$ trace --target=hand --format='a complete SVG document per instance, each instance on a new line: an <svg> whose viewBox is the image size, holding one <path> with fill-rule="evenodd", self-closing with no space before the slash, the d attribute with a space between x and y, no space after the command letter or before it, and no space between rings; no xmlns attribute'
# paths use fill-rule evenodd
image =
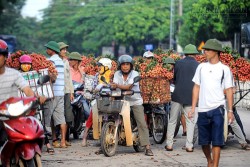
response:
<svg viewBox="0 0 250 167"><path fill-rule="evenodd" d="M72 92L70 95L70 101L73 101L74 100L74 96Z"/></svg>
<svg viewBox="0 0 250 167"><path fill-rule="evenodd" d="M118 84L114 83L110 83L110 85L112 89L116 89L118 86Z"/></svg>
<svg viewBox="0 0 250 167"><path fill-rule="evenodd" d="M44 104L47 99L45 96L38 96L38 101L39 99L40 104Z"/></svg>
<svg viewBox="0 0 250 167"><path fill-rule="evenodd" d="M233 112L228 112L228 124L231 124L234 120L234 116Z"/></svg>
<svg viewBox="0 0 250 167"><path fill-rule="evenodd" d="M189 119L194 118L194 114L195 112L191 110L188 112L188 117Z"/></svg>

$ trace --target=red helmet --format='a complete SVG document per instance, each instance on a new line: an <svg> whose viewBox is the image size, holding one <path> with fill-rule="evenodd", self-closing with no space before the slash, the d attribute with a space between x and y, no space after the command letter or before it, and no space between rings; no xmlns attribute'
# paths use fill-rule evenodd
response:
<svg viewBox="0 0 250 167"><path fill-rule="evenodd" d="M0 39L0 53L6 55L8 55L8 47L7 43L3 40Z"/></svg>

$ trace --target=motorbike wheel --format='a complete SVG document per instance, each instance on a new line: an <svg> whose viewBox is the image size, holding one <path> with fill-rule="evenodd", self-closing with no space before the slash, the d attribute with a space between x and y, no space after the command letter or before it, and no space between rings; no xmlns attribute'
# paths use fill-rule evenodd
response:
<svg viewBox="0 0 250 167"><path fill-rule="evenodd" d="M154 123L155 127L151 128L153 129L153 137L154 141L158 144L162 144L165 140L166 139L167 127L166 119L165 115L160 114L156 114L154 119Z"/></svg>
<svg viewBox="0 0 250 167"><path fill-rule="evenodd" d="M42 167L41 156L37 154L36 154L33 159L29 160L19 159L18 166L21 167Z"/></svg>
<svg viewBox="0 0 250 167"><path fill-rule="evenodd" d="M115 155L118 143L118 132L115 137L114 135L115 135L116 126L115 128L114 122L108 122L103 125L101 136L101 148L105 156L110 157L114 155Z"/></svg>
<svg viewBox="0 0 250 167"><path fill-rule="evenodd" d="M79 111L74 107L73 107L72 111L74 115L74 125L71 129L71 130L73 133L74 140L75 139L79 139L79 134L82 132L83 126L84 121L83 123L82 118L83 117L81 112Z"/></svg>

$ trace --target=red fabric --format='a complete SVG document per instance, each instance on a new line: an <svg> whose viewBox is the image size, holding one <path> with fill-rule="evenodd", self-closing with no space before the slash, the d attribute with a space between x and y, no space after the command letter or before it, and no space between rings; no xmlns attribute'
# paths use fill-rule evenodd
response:
<svg viewBox="0 0 250 167"><path fill-rule="evenodd" d="M87 120L86 124L86 128L91 128L93 122L92 119L92 111L91 109L90 114Z"/></svg>

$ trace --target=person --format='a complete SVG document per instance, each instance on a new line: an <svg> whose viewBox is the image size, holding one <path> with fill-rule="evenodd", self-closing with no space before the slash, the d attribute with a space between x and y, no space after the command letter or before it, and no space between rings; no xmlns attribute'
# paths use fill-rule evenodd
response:
<svg viewBox="0 0 250 167"><path fill-rule="evenodd" d="M113 83L111 83L111 87L114 89L118 88L122 90L129 90L140 91L139 84L140 83L134 83L133 85L133 79L140 74L137 71L133 70L133 60L131 56L127 55L123 55L118 58L119 65L119 70L115 72L113 80ZM146 123L144 116L143 100L140 94L137 93L133 95L125 98L130 104L130 108L131 106L136 121L139 134L140 142L141 146L145 146L145 155L149 156L153 156L153 152L150 148L149 136L149 132Z"/></svg>
<svg viewBox="0 0 250 167"><path fill-rule="evenodd" d="M70 71L71 73L72 79L74 82L81 83L83 82L83 78L84 72L82 66L81 68L81 63L82 59L80 54L77 52L71 52L69 56Z"/></svg>
<svg viewBox="0 0 250 167"><path fill-rule="evenodd" d="M143 57L146 61L146 63L150 63L150 60L154 59L154 54L152 52L148 51L146 51L145 53L144 51Z"/></svg>
<svg viewBox="0 0 250 167"><path fill-rule="evenodd" d="M6 64L6 60L8 57L8 47L7 43L3 40L0 39L0 103L1 103L11 97L18 97L18 91L20 90L28 97L36 96L26 80L24 78L20 72L12 68L7 67ZM3 131L2 129L2 125L0 123L0 146L5 143L6 136ZM39 100L40 104L43 104L45 102L46 98L42 96L37 95Z"/></svg>
<svg viewBox="0 0 250 167"><path fill-rule="evenodd" d="M224 137L223 133L224 129L224 118L224 111L225 102L224 89L225 89L227 101L228 101L228 122L231 123L234 119L232 107L233 107L233 77L229 67L221 63L219 57L220 53L223 52L222 46L220 42L216 39L208 39L203 47L204 53L206 57L208 62L199 64L197 68L194 76L192 80L194 83L192 98L192 107L189 113L189 118L194 118L195 108L198 101L198 118L197 122L198 128L198 142L202 147L203 152L207 158L208 167L217 167L219 164L220 154L221 148L224 144ZM211 149L211 143L212 145L212 152Z"/></svg>
<svg viewBox="0 0 250 167"><path fill-rule="evenodd" d="M183 110L185 118L186 118L186 129L187 133L186 142L186 151L189 152L193 152L193 140L194 128L195 124L192 120L188 119L188 113L191 108L192 102L192 90L194 83L193 85L192 79L194 75L196 69L199 63L195 60L194 56L198 54L200 54L199 53L194 45L190 44L189 44L185 46L184 50L185 58L180 60L175 63L174 70L174 76L173 83L175 84L175 88L173 92L172 97L170 115L167 132L167 139L165 149L168 151L173 151L173 141L175 129L177 122L179 114Z"/></svg>
<svg viewBox="0 0 250 167"><path fill-rule="evenodd" d="M64 65L63 60L59 57L60 49L58 43L54 41L49 41L48 43L44 45L46 48L46 53L50 56L49 59L55 66L58 73L58 76L55 78L53 75L52 78L54 83L53 84L54 98L51 99L46 102L45 107L44 113L45 117L45 122L46 126L50 126L51 123L52 136L53 140L53 141L52 145L56 148L67 148L66 141L65 142L66 130L66 123L64 113L64 84L65 86L64 77ZM61 134L61 141L62 142L58 143L56 137L55 128L56 126L60 126Z"/></svg>
<svg viewBox="0 0 250 167"><path fill-rule="evenodd" d="M59 57L63 60L64 64L64 80L65 84L64 89L64 111L66 122L66 140L65 142L66 146L71 146L71 144L69 141L69 135L70 137L69 130L70 132L69 128L72 124L74 120L74 116L72 110L71 102L74 98L74 89L71 75L69 63L66 53L67 53L67 48L70 46L62 42L58 42L58 43L60 50Z"/></svg>
<svg viewBox="0 0 250 167"><path fill-rule="evenodd" d="M93 87L95 88L95 91L98 91L104 83L101 80L101 76L103 76L108 84L110 81L110 77L112 64L112 60L111 60L108 58L102 58L98 61L97 65L98 63L99 72L95 75L95 79ZM92 111L91 111L89 116L86 122L86 126L83 134L82 145L81 143L82 147L88 146L87 145L87 138L90 127L91 129L92 123L92 119L93 119L92 115ZM93 109L95 108L94 106Z"/></svg>
<svg viewBox="0 0 250 167"><path fill-rule="evenodd" d="M23 55L19 58L20 66L20 70L23 72L27 72L31 70L32 70L32 60L30 56L25 54Z"/></svg>

